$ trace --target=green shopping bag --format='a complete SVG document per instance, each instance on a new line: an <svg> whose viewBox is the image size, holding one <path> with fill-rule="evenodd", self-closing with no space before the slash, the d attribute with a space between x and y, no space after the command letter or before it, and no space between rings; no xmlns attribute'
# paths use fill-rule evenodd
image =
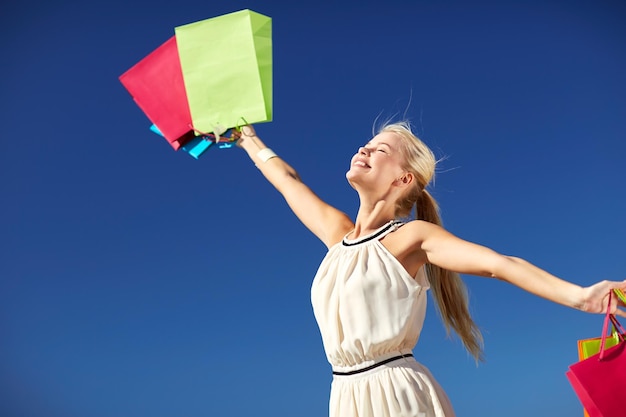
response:
<svg viewBox="0 0 626 417"><path fill-rule="evenodd" d="M271 18L246 9L221 16L181 26L175 28L176 38L193 127L198 132L221 134L224 130L245 124L272 121L272 25Z"/></svg>
<svg viewBox="0 0 626 417"><path fill-rule="evenodd" d="M599 353L600 352L601 342L602 337L597 337L595 338L584 339L578 341L578 346L579 360L583 360L588 358ZM606 338L605 342L605 346L607 349L617 345L620 341L619 333L614 327L611 336Z"/></svg>

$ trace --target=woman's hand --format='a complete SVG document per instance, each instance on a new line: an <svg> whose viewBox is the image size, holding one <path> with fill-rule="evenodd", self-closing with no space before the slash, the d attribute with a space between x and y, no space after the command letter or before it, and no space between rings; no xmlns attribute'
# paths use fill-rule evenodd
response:
<svg viewBox="0 0 626 417"><path fill-rule="evenodd" d="M232 132L236 135L237 139L236 146L243 147L246 140L250 141L251 139L253 142L256 135L256 131L252 125L245 125L238 131ZM258 148L258 144L257 145Z"/></svg>
<svg viewBox="0 0 626 417"><path fill-rule="evenodd" d="M581 309L583 311L591 313L606 313L609 301L609 293L615 289L621 289L622 291L626 291L626 281L621 282L607 281L602 281L583 289L583 301ZM610 313L622 317L626 317L626 311L620 309L626 307L626 304L613 293L611 300Z"/></svg>

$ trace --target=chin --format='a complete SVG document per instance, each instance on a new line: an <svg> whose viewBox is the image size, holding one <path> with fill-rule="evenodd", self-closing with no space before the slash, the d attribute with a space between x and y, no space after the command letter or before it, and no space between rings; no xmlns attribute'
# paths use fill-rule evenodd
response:
<svg viewBox="0 0 626 417"><path fill-rule="evenodd" d="M356 187L355 185L359 182L358 179L359 178L358 174L355 173L350 170L346 173L345 177L352 188L356 189Z"/></svg>
<svg viewBox="0 0 626 417"><path fill-rule="evenodd" d="M346 172L345 176L348 181L351 182L357 177L358 177L358 174L353 171L351 169Z"/></svg>

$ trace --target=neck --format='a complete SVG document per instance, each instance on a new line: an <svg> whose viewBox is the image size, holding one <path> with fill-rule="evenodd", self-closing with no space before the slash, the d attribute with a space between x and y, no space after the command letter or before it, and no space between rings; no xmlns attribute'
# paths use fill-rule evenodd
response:
<svg viewBox="0 0 626 417"><path fill-rule="evenodd" d="M390 221L395 219L395 201L382 200L372 201L361 199L361 203L356 217L354 230L352 234L351 238L359 238L360 236L368 234L384 225Z"/></svg>

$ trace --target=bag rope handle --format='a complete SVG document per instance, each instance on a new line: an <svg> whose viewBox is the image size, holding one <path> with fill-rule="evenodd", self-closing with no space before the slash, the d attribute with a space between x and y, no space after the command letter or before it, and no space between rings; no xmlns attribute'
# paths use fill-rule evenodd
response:
<svg viewBox="0 0 626 417"><path fill-rule="evenodd" d="M607 336L608 324L609 320L611 321L615 329L618 330L617 334L618 334L623 343L625 341L624 336L625 332L622 326L614 315L610 313L610 309L613 291L609 291L609 298L607 308L607 310L604 321L600 348L599 361L603 360L605 351L605 344Z"/></svg>

